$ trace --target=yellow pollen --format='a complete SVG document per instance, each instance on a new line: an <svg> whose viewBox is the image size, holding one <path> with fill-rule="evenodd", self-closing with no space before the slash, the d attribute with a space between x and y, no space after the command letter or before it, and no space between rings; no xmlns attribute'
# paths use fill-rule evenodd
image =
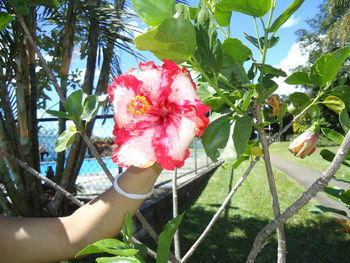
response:
<svg viewBox="0 0 350 263"><path fill-rule="evenodd" d="M142 115L147 113L150 109L151 108L150 105L144 96L136 95L129 103L129 109L133 114Z"/></svg>

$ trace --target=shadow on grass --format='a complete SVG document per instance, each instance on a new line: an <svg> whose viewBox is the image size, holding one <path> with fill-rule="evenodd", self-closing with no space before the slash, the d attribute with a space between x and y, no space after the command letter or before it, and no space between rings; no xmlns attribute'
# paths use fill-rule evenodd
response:
<svg viewBox="0 0 350 263"><path fill-rule="evenodd" d="M338 225L329 219L319 221L315 221L309 220L302 223L302 225L285 225L285 230L287 241L287 262L304 263L337 262L349 262L350 254L350 238L345 236L345 234L336 232ZM251 248L255 235L269 222L255 217L243 217L239 215L232 215L228 217L223 216L217 221L212 230L201 244L195 254L193 254L188 263L207 263L211 262L220 263L225 263L229 262L236 263L245 262ZM186 252L202 232L214 213L210 211L205 210L201 207L193 207L186 215L181 226L181 231L182 253ZM277 243L274 237L270 237L267 244L257 258L255 262L276 262L276 251Z"/></svg>

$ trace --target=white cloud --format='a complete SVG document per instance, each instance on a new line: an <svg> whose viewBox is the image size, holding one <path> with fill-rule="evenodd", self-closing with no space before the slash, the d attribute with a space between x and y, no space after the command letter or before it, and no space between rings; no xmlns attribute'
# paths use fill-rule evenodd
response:
<svg viewBox="0 0 350 263"><path fill-rule="evenodd" d="M282 28L286 28L294 26L298 24L300 20L300 17L296 18L293 14L281 27Z"/></svg>
<svg viewBox="0 0 350 263"><path fill-rule="evenodd" d="M302 53L302 52L298 43L294 43L291 47L287 55L284 59L283 58L279 64L280 65L275 66L276 68L280 68L286 72L288 76L291 74L293 69L300 65L303 65L307 63L308 59L308 54L306 53ZM277 77L279 78L274 78L274 80L279 86L279 87L276 91L276 93L280 94L284 94L286 95L299 90L301 89L297 89L295 85L289 85L284 82L285 78L281 77Z"/></svg>

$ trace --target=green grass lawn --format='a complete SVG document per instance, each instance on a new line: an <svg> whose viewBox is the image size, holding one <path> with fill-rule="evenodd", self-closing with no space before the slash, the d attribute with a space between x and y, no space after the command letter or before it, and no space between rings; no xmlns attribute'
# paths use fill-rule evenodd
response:
<svg viewBox="0 0 350 263"><path fill-rule="evenodd" d="M197 251L188 262L192 263L225 262L245 262L255 236L272 218L271 201L263 164L261 161L253 170L253 171L233 198L231 203ZM338 225L332 221L330 217L314 215L308 212L309 207L317 202L312 201L309 205L301 210L299 214L290 219L285 226L288 253L287 262L309 263L314 262L349 262L350 254L350 236L336 232ZM245 169L246 164L235 170L232 182L229 169L219 168L208 183L205 189L200 195L187 209L180 230L183 254L192 245L208 223L222 202L232 186ZM282 211L301 195L303 189L292 181L285 175L275 170L275 175ZM276 241L273 235L259 255L256 262L276 262Z"/></svg>
<svg viewBox="0 0 350 263"><path fill-rule="evenodd" d="M315 153L311 154L313 155L308 156L303 159L295 157L288 149L290 142L277 142L279 143L274 143L270 146L270 150L271 154L273 154L281 158L283 158L306 166L317 170L322 172L326 170L331 162L324 160L320 154L320 151L325 148L320 147L316 149ZM350 168L343 165L342 165L340 169L337 171L336 175L340 175L345 173L350 174ZM327 149L335 153L336 153L338 147L324 147Z"/></svg>

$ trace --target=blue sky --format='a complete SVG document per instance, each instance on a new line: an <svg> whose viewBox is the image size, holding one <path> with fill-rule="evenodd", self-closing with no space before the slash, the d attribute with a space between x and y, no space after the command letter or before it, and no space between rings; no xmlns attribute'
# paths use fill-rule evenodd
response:
<svg viewBox="0 0 350 263"><path fill-rule="evenodd" d="M276 35L280 37L280 40L276 46L269 51L266 63L283 69L290 74L290 70L300 64L306 63L306 56L301 53L298 47L295 31L302 28L308 28L308 25L304 21L314 17L318 11L318 7L322 1L320 0L306 0L299 10L289 19L284 27L280 29ZM255 37L255 32L252 17L237 12L233 12L231 23L231 37L238 38L253 51L255 59L259 61L259 55L257 49L243 37L243 32ZM121 53L121 68L124 73L132 67L137 67L138 61L124 52L125 53ZM287 8L293 1L291 0L277 0L277 4L273 20ZM283 79L280 78L276 80L280 86L277 93L286 94L290 93L295 90L294 87L288 85L283 82ZM85 68L86 61L80 61L77 53L73 59L73 63L72 67ZM49 95L53 100L47 104L52 109L57 109L58 96L53 93ZM141 53L151 60L157 60L151 53L142 51ZM190 6L197 6L198 0L190 0ZM140 24L140 26L146 28L146 26ZM162 64L158 61L157 64ZM267 17L265 17L266 22Z"/></svg>

